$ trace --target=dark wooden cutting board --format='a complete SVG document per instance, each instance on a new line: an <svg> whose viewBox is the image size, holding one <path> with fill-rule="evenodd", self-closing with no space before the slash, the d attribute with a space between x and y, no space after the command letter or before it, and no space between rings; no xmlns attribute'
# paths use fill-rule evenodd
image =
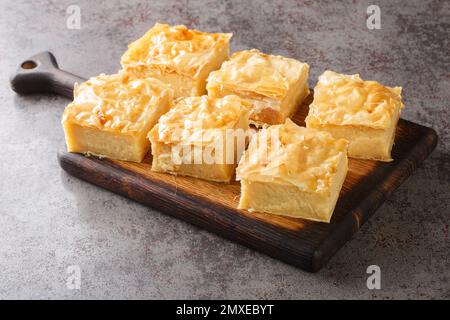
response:
<svg viewBox="0 0 450 320"><path fill-rule="evenodd" d="M144 162L139 164L135 163L95 158L67 152L62 148L58 155L59 162L62 168L72 175L205 229L308 271L314 272L319 270L336 252L410 175L435 148L437 141L435 130L401 119L398 124L393 152L394 162L387 163L365 160L349 159L349 170L330 224L267 214L253 213L236 209L239 200L240 186L238 182L234 182L229 185L205 181L193 178L151 172L151 155L147 156ZM71 97L67 87L71 82L64 73L64 82L59 82L58 75L45 80L52 85L42 86L39 92L49 91ZM26 75L39 72L39 70L24 71L20 66L18 72L26 81L12 77L13 88L20 93L38 92L27 88L31 82ZM303 126L312 96L300 108L293 120ZM29 59L32 61L43 60L48 53L41 53L45 57L36 56ZM38 62L37 70L40 65L49 66ZM33 80L42 83L43 79ZM55 61L53 68L58 68ZM74 78L74 82L81 78Z"/></svg>

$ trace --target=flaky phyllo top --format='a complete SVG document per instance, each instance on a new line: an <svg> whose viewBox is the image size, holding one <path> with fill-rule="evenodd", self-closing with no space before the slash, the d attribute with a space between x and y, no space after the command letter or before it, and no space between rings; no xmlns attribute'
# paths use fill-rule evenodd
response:
<svg viewBox="0 0 450 320"><path fill-rule="evenodd" d="M396 87L392 88L384 86L375 81L363 81L358 74L352 75L346 75L340 74L330 71L325 71L319 78L317 85L314 90L314 101L310 106L310 110L306 121L310 123L325 125L345 125L364 126L379 129L387 129L391 124L395 111L398 107L403 108L401 93L401 87Z"/></svg>
<svg viewBox="0 0 450 320"><path fill-rule="evenodd" d="M237 171L237 180L243 180L276 183L297 186L301 191L316 193L330 193L333 175L337 172L341 155L347 153L348 142L344 139L334 139L329 133L299 126L287 118L285 124L272 126L261 130L252 137L250 144L240 161Z"/></svg>
<svg viewBox="0 0 450 320"><path fill-rule="evenodd" d="M180 99L177 103L171 110L161 117L158 123L149 134L149 137L152 142L157 142L167 144L185 143L200 144L209 142L216 135L227 129L234 129L236 125L242 118L248 118L248 109L242 99L234 95L230 95L223 98L212 98L205 95L203 96L190 97Z"/></svg>
<svg viewBox="0 0 450 320"><path fill-rule="evenodd" d="M218 86L222 85L236 92L241 92L245 94L250 94L255 93L260 95L278 99L282 99L286 94L290 87L302 77L307 77L309 68L307 64L293 59L280 56L270 55L262 53L255 49L234 53L230 59L222 64L221 69L211 73L208 78L208 87Z"/></svg>
<svg viewBox="0 0 450 320"><path fill-rule="evenodd" d="M74 100L66 108L64 112L62 121L84 126L92 127L107 131L127 134L140 133L144 130L148 130L148 121L151 115L158 106L161 100L165 98L172 99L173 91L166 85L158 80L151 78L129 80L127 76L119 74L111 75L106 75L102 74L89 80L79 85L76 84L74 90Z"/></svg>
<svg viewBox="0 0 450 320"><path fill-rule="evenodd" d="M140 67L159 69L165 72L175 72L179 74L194 77L201 73L203 67L210 63L212 58L217 51L227 48L232 35L231 33L208 33L195 30L191 30L182 25L173 26L157 23L139 39L129 45L127 52L122 56L121 63L124 69Z"/></svg>

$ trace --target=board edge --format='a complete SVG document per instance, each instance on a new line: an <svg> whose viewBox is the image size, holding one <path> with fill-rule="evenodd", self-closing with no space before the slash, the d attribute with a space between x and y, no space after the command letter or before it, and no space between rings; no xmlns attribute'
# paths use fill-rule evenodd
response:
<svg viewBox="0 0 450 320"><path fill-rule="evenodd" d="M384 180L356 205L354 209L347 214L333 231L316 249L313 254L311 272L317 272L327 263L346 242L350 240L353 236L361 227L393 193L407 178L411 176L415 169L421 165L426 158L428 158L437 146L438 138L437 132L432 128L401 119L411 125L418 127L424 132L421 138L408 153L395 167L398 170L391 170L391 172ZM390 183L391 188L382 188L381 186L387 183ZM405 172L400 176L396 177L396 172ZM383 189L383 193L378 191Z"/></svg>

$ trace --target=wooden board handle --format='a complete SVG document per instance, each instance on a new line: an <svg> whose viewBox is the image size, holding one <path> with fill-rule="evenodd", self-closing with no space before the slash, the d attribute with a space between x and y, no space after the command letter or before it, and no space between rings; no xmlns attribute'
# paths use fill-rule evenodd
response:
<svg viewBox="0 0 450 320"><path fill-rule="evenodd" d="M17 93L23 95L41 93L52 93L73 99L73 92L74 84L84 82L85 79L60 69L54 56L51 52L46 51L37 54L20 63L15 73L10 77L10 83L13 90Z"/></svg>

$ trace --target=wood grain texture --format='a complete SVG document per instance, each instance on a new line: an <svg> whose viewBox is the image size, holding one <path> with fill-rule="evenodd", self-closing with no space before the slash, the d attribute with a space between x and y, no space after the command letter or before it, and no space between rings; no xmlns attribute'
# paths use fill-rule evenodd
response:
<svg viewBox="0 0 450 320"><path fill-rule="evenodd" d="M193 178L157 173L150 171L151 155L147 156L142 164L96 158L60 151L58 156L61 167L70 174L200 227L264 253L310 272L318 271L376 210L432 151L437 144L437 136L434 130L405 120L399 120L393 154L394 161L389 163L366 160L349 159L349 170L330 224L274 215L254 213L236 209L240 193L240 186L238 182L234 182L229 185L205 181ZM311 95L293 118L296 123L303 125L312 98Z"/></svg>

